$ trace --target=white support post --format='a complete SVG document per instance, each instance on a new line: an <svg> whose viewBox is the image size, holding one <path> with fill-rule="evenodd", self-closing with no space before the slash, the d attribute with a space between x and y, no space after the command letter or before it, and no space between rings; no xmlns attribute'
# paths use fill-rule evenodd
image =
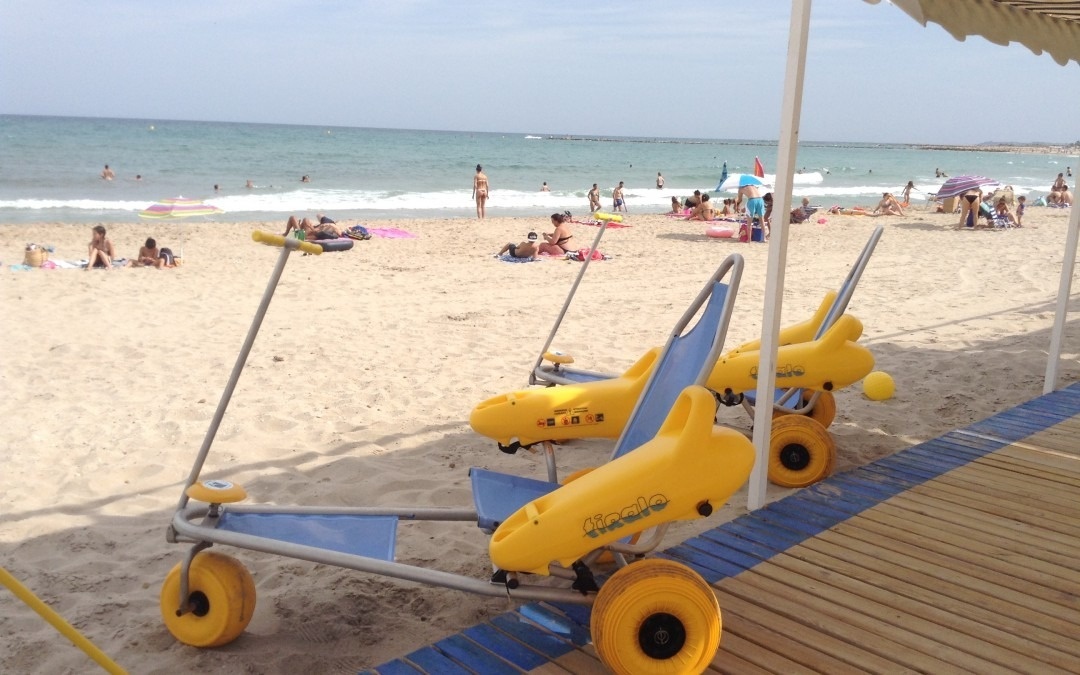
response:
<svg viewBox="0 0 1080 675"><path fill-rule="evenodd" d="M811 6L811 0L792 0L785 82L782 103L775 192L763 313L753 438L757 458L749 482L748 509L755 510L765 505L766 499L770 438L782 301L786 263L791 195L799 135L804 73Z"/></svg>
<svg viewBox="0 0 1080 675"><path fill-rule="evenodd" d="M1048 354L1043 394L1051 393L1057 388L1058 372L1068 312L1068 306L1075 266L1078 241L1080 237L1080 205L1074 204L1071 210L1065 245L1059 289L1057 299L1055 317Z"/></svg>

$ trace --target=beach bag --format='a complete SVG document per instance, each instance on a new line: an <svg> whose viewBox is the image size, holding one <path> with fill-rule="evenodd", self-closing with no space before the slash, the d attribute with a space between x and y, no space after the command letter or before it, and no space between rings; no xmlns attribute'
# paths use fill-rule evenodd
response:
<svg viewBox="0 0 1080 675"><path fill-rule="evenodd" d="M361 225L355 225L344 232L345 236L355 240L367 240L371 238L371 235L365 227Z"/></svg>
<svg viewBox="0 0 1080 675"><path fill-rule="evenodd" d="M750 242L750 232L748 224L744 222L740 224L738 235L738 241L743 243Z"/></svg>
<svg viewBox="0 0 1080 675"><path fill-rule="evenodd" d="M49 257L49 251L41 246L34 244L28 244L25 251L23 264L30 267L41 267L44 262L48 261Z"/></svg>
<svg viewBox="0 0 1080 675"><path fill-rule="evenodd" d="M576 260L583 261L589 258L590 248L582 248L577 251ZM605 258L603 254L598 250L592 250L591 260L604 260Z"/></svg>

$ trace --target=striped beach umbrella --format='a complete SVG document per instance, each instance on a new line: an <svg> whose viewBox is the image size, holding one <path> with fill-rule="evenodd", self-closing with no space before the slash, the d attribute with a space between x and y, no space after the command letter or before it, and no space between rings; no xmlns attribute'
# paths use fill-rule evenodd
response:
<svg viewBox="0 0 1080 675"><path fill-rule="evenodd" d="M984 186L1000 184L996 180L980 176L970 175L949 177L939 189L936 194L936 198L943 199L959 195L971 190L977 189Z"/></svg>
<svg viewBox="0 0 1080 675"><path fill-rule="evenodd" d="M156 220L181 220L187 218L200 216L205 217L225 213L222 209L198 199L189 199L180 197L161 200L138 213L141 218ZM180 259L184 258L183 245L183 231L181 227L180 236Z"/></svg>

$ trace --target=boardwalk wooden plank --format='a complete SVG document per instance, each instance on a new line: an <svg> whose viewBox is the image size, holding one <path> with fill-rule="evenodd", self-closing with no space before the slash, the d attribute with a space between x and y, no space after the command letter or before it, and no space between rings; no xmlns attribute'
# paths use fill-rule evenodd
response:
<svg viewBox="0 0 1080 675"><path fill-rule="evenodd" d="M1006 477L1019 487L1041 489L1045 491L1049 488L1075 491L1080 487L1080 483L1070 474L1059 471L1039 470L1025 470L1024 466L1006 456L997 454L983 457L968 464L965 468L999 480Z"/></svg>
<svg viewBox="0 0 1080 675"><path fill-rule="evenodd" d="M858 542L844 541L842 545L832 543L823 537L813 539L789 550L788 555L867 583L875 583L882 576L881 585L913 599L1010 631L1031 642L1066 652L1080 660L1080 642L1073 638L1077 628L1074 624L1005 599L1016 594L1009 589L1001 589L988 584L978 575L967 575L964 584L958 583L957 575L951 575L948 580L928 573L907 561L902 564L876 557L874 550L867 546L860 548L849 545Z"/></svg>
<svg viewBox="0 0 1080 675"><path fill-rule="evenodd" d="M1029 640L1001 628L998 623L984 624L968 616L965 611L950 611L940 605L939 599L920 600L895 591L895 580L879 575L868 575L867 579L837 572L825 566L784 553L754 571L782 583L791 584L793 579L806 579L806 591L843 605L852 611L873 616L926 640L950 646L973 657L987 660L1020 671L1050 670L1052 666L1067 674L1066 666L1076 662L1075 656L1050 647L1034 650Z"/></svg>
<svg viewBox="0 0 1080 675"><path fill-rule="evenodd" d="M865 671L821 651L821 644L814 647L807 646L772 628L752 622L741 612L730 611L724 614L724 630L720 650L734 651L773 673L789 674L800 673L827 673L833 675L865 673Z"/></svg>
<svg viewBox="0 0 1080 675"><path fill-rule="evenodd" d="M528 620L515 612L511 612L491 618L490 623L497 629L529 646L549 659L554 659L572 650L574 646L558 637L546 629Z"/></svg>
<svg viewBox="0 0 1080 675"><path fill-rule="evenodd" d="M937 513L927 513L927 509L920 509L914 499L905 498L885 504L860 516L887 522L920 536L927 542L937 540L941 546L946 545L946 540L963 543L967 553L1022 565L1026 570L1025 578L1070 592L1080 594L1080 575L1072 566L1073 559L1042 549L1044 543L1039 536L1047 534L1033 529L1029 536L1012 539L1013 532L1001 527L997 535L982 530L994 530L993 526L985 523L980 524L981 530L950 522ZM1045 551L1036 557L1035 551ZM1042 558L1057 558L1052 562Z"/></svg>
<svg viewBox="0 0 1080 675"><path fill-rule="evenodd" d="M780 583L749 570L736 578L722 581L722 589L750 601L758 599L772 611L802 624L804 633L827 634L847 643L847 650L869 651L903 666L930 673L957 667L967 656L948 646L926 642L902 631L879 619L849 610L828 599L807 592L801 584L793 585ZM996 672L1006 675L1006 669L1000 669L988 662L981 662L976 670L983 673ZM844 658L841 652L832 652L839 658ZM815 638L810 635L805 638L811 641Z"/></svg>
<svg viewBox="0 0 1080 675"><path fill-rule="evenodd" d="M1080 561L1075 556L1059 553L1067 550L1080 536L1080 530L1055 520L1051 514L1042 519L1023 513L1018 506L1006 502L995 507L984 502L967 499L955 493L943 490L937 484L912 491L893 500L888 504L911 510L941 522L943 531L951 531L963 536L974 536L980 540L1002 538L1029 544L1035 542L1048 555L1039 557L1043 560L1068 567L1080 569ZM1079 563L1074 567L1073 562Z"/></svg>
<svg viewBox="0 0 1080 675"><path fill-rule="evenodd" d="M726 580L717 587L717 597L726 616L725 623L735 622L732 630L745 638L760 640L759 644L764 644L784 653L809 653L820 652L825 658L819 660L817 656L799 661L804 665L818 671L817 664L823 665L819 672L840 673L845 671L839 668L835 671L823 666L831 666L838 662L863 673L876 672L895 672L898 668L894 661L861 648L855 643L827 632L814 630L801 620L794 620L777 611L771 606L770 599L751 589L752 598L748 599L729 591L728 584L734 586L739 582ZM755 626L767 627L764 632L751 628ZM736 622L732 615L739 617L742 621Z"/></svg>
<svg viewBox="0 0 1080 675"><path fill-rule="evenodd" d="M403 657L406 662L414 665L423 672L441 675L471 675L470 671L466 669L438 650L431 646L426 646Z"/></svg>
<svg viewBox="0 0 1080 675"><path fill-rule="evenodd" d="M528 671L548 661L543 655L500 631L490 624L482 623L465 629L462 634L477 643L483 645L489 650L522 670Z"/></svg>
<svg viewBox="0 0 1080 675"><path fill-rule="evenodd" d="M1048 499L1040 499L1025 492L1014 489L999 489L992 492L985 490L983 485L970 479L965 471L959 471L936 479L932 484L934 490L938 493L955 497L980 508L986 509L988 513L998 513L1007 508L1012 510L1015 516L1029 522L1042 522L1045 527L1060 524L1064 528L1059 531L1077 534L1072 524L1080 519L1080 514L1057 507ZM928 487L924 485L910 491L912 493L921 493Z"/></svg>
<svg viewBox="0 0 1080 675"><path fill-rule="evenodd" d="M775 650L764 648L757 644L745 640L739 635L729 630L725 625L720 648L709 666L710 670L720 673L730 673L734 675L765 675L775 673L788 673L811 672L800 668L798 664L786 658Z"/></svg>
<svg viewBox="0 0 1080 675"><path fill-rule="evenodd" d="M471 671L494 675L516 675L524 671L519 668L515 667L501 658L490 650L488 645L481 645L459 633L440 640L434 646Z"/></svg>
<svg viewBox="0 0 1080 675"><path fill-rule="evenodd" d="M899 562L911 558L924 561L958 575L967 575L972 568L980 569L980 575L990 583L1012 588L1027 596L1047 604L1045 611L1080 624L1080 597L1017 575L1018 570L1022 571L1022 565L1002 564L995 560L968 553L964 548L927 540L923 537L865 517L859 517L837 526L834 533L824 533L824 537L832 534L860 539L881 549L881 556L896 556L891 558Z"/></svg>
<svg viewBox="0 0 1080 675"><path fill-rule="evenodd" d="M1009 581L1008 577L1000 576L981 568L962 567L967 573L962 573L941 563L931 552L898 542L887 548L881 538L857 528L851 528L841 532L827 532L802 544L811 550L824 552L843 551L843 556L852 558L865 557L930 580L924 585L933 589L945 589L944 594L958 594L963 597L986 596L987 607L998 608L1004 612L1020 606L1020 612L1029 612L1033 622L1049 625L1069 626L1069 633L1074 632L1080 617L1080 611L1071 612L1027 592L1014 589L1012 584L1001 583L1001 579Z"/></svg>

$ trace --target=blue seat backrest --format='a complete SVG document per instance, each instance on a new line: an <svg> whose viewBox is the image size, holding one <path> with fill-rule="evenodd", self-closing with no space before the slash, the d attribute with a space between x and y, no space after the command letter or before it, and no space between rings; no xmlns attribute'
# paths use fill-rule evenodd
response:
<svg viewBox="0 0 1080 675"><path fill-rule="evenodd" d="M655 437L682 390L693 384L703 384L716 360L713 355L717 350L718 332L726 331L726 326L720 326L725 317L725 309L729 288L725 283L713 282L707 303L696 324L681 334L674 337L658 363L638 402L636 407L613 452L612 459L634 449Z"/></svg>

